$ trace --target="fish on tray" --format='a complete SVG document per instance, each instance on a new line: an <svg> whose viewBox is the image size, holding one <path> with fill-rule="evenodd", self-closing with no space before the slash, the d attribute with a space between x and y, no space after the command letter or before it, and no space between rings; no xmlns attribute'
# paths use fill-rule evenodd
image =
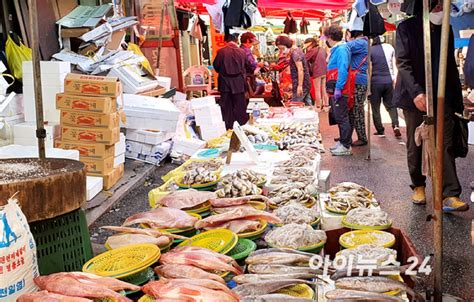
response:
<svg viewBox="0 0 474 302"><path fill-rule="evenodd" d="M383 302L400 302L405 300L398 297L388 295L380 293L375 293L363 291L351 290L340 289L337 289L326 292L325 297L330 301L336 302L339 301L343 302L344 301L362 301Z"/></svg>
<svg viewBox="0 0 474 302"><path fill-rule="evenodd" d="M45 290L44 290L36 292L24 294L20 296L17 300L17 302L93 302L93 300L85 298L67 296L59 294L49 292Z"/></svg>
<svg viewBox="0 0 474 302"><path fill-rule="evenodd" d="M46 290L51 292L68 296L90 298L114 298L121 302L129 302L131 300L115 291L128 290L140 290L141 287L109 277L102 277L87 273L75 272L70 273L57 273L45 276L39 276L34 279L35 284L42 290Z"/></svg>
<svg viewBox="0 0 474 302"><path fill-rule="evenodd" d="M157 208L147 212L144 212L133 215L126 219L122 226L130 226L136 224L146 224L152 228L166 229L169 228L183 228L192 227L199 220L195 217L190 215L184 211L177 209L164 207L160 208Z"/></svg>
<svg viewBox="0 0 474 302"><path fill-rule="evenodd" d="M229 272L234 272L236 275L244 273L242 269L233 258L209 250L204 248L184 246L182 247L177 247L161 256L160 261L163 264L178 264L191 265L208 271Z"/></svg>
<svg viewBox="0 0 474 302"><path fill-rule="evenodd" d="M238 220L227 221L229 222L224 222L221 224L216 224L211 227L206 227L205 229L207 230L223 228L227 229L237 234L258 230L261 224L259 221L242 219L236 219Z"/></svg>
<svg viewBox="0 0 474 302"><path fill-rule="evenodd" d="M208 279L216 281L225 284L225 282L223 278L215 274L207 272L204 270L195 266L179 264L166 264L156 267L154 270L156 274L162 277L169 279Z"/></svg>
<svg viewBox="0 0 474 302"><path fill-rule="evenodd" d="M114 249L134 244L151 244L155 245L159 247L164 247L171 243L169 237L165 236L155 237L147 235L139 234L118 234L120 235L115 235L107 237L106 244L112 249Z"/></svg>
<svg viewBox="0 0 474 302"><path fill-rule="evenodd" d="M290 279L295 279L310 280L317 276L313 273L294 273L292 274L245 274L234 276L233 279L237 284L254 283L264 281Z"/></svg>
<svg viewBox="0 0 474 302"><path fill-rule="evenodd" d="M308 265L310 260L315 255L306 253L294 253L289 249L274 249L273 251L261 252L267 250L261 250L257 253L254 252L249 255L245 262L248 264L282 264L286 265L297 264L303 264Z"/></svg>
<svg viewBox="0 0 474 302"><path fill-rule="evenodd" d="M270 203L270 199L262 195L252 195L248 196L242 197L229 198L225 198L213 199L209 200L213 208L221 208L233 206L243 205L248 204L249 201L261 201L266 203Z"/></svg>
<svg viewBox="0 0 474 302"><path fill-rule="evenodd" d="M236 293L242 298L249 296L255 296L269 294L273 293L283 288L303 283L308 284L313 284L312 282L304 280L298 279L286 279L282 280L274 280L262 281L254 283L247 283L239 285L232 289Z"/></svg>
<svg viewBox="0 0 474 302"><path fill-rule="evenodd" d="M313 302L316 300L311 299L295 297L283 294L268 294L264 295L252 296L247 296L240 300L242 302Z"/></svg>
<svg viewBox="0 0 474 302"><path fill-rule="evenodd" d="M297 273L318 274L322 274L321 270L312 269L309 267L284 265L276 264L252 264L247 267L247 269L250 273L257 274L293 274Z"/></svg>
<svg viewBox="0 0 474 302"><path fill-rule="evenodd" d="M244 209L255 209L254 207L248 204L243 204L245 205L238 205L226 207L218 208L213 208L212 211L216 214L221 214L237 209L241 208Z"/></svg>
<svg viewBox="0 0 474 302"><path fill-rule="evenodd" d="M161 199L159 201L160 204L166 207L177 209L186 209L195 207L204 203L217 197L214 192L200 191L193 189L186 190L182 190L174 191L165 196Z"/></svg>
<svg viewBox="0 0 474 302"><path fill-rule="evenodd" d="M204 279L203 280L197 279L168 279L164 280L150 282L143 287L143 291L147 294L159 299L161 298L172 299L176 298L179 299L184 299L187 301L200 301L219 302L223 301L230 302L239 301L238 296L229 289L226 285L212 280Z"/></svg>
<svg viewBox="0 0 474 302"><path fill-rule="evenodd" d="M158 238L162 236L165 236L172 240L173 239L188 239L187 237L175 234L164 232L154 229L133 228L129 227L109 226L104 226L100 228L113 231L121 233L132 234L139 234L146 235Z"/></svg>
<svg viewBox="0 0 474 302"><path fill-rule="evenodd" d="M281 220L275 215L267 212L254 209L246 208L240 208L221 214L211 216L199 221L195 225L196 229L199 229L211 227L215 227L225 222L239 219L252 220L264 220L273 223L281 223Z"/></svg>

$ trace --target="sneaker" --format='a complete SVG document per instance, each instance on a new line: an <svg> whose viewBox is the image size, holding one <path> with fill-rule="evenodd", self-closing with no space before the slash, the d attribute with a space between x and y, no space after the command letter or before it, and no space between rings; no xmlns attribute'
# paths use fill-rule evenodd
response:
<svg viewBox="0 0 474 302"><path fill-rule="evenodd" d="M419 186L421 187L416 187L414 188L414 192L412 196L412 202L415 204L426 204L426 200L425 187L423 186Z"/></svg>
<svg viewBox="0 0 474 302"><path fill-rule="evenodd" d="M402 135L400 130L399 127L394 127L393 130L396 138L401 138Z"/></svg>
<svg viewBox="0 0 474 302"><path fill-rule="evenodd" d="M466 211L469 209L469 205L466 203L462 201L457 197L448 197L443 200L443 212L447 212L462 211Z"/></svg>
<svg viewBox="0 0 474 302"><path fill-rule="evenodd" d="M355 141L353 144L352 142L352 146L358 147L360 146L364 146L368 144L368 142L366 141L359 140Z"/></svg>
<svg viewBox="0 0 474 302"><path fill-rule="evenodd" d="M339 146L340 145L341 145L340 141L337 141L335 145L334 146L330 148L330 151L337 149Z"/></svg>
<svg viewBox="0 0 474 302"><path fill-rule="evenodd" d="M352 151L350 147L348 148L344 147L341 143L336 149L330 150L331 154L334 156L348 156L352 155Z"/></svg>
<svg viewBox="0 0 474 302"><path fill-rule="evenodd" d="M384 132L377 132L375 133L374 134L374 135L382 138L386 136L385 135Z"/></svg>

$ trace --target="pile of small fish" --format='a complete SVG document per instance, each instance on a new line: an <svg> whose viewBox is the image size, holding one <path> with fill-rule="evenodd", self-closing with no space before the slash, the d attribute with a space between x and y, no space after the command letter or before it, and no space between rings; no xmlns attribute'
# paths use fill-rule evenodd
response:
<svg viewBox="0 0 474 302"><path fill-rule="evenodd" d="M312 158L313 159L315 159L319 153L320 154L323 150L324 151L321 145L309 144L298 144L292 146L288 148L289 153L293 155L303 154Z"/></svg>
<svg viewBox="0 0 474 302"><path fill-rule="evenodd" d="M291 223L276 228L270 231L265 237L265 241L270 245L274 247L299 249L304 247L313 246L322 242L325 242L327 238L325 232L321 230L314 230L310 225L306 224L301 224Z"/></svg>
<svg viewBox="0 0 474 302"><path fill-rule="evenodd" d="M280 176L284 176L289 175L301 177L314 177L314 171L310 169L306 168L301 168L288 167L284 168L276 168L273 173L273 175L278 177Z"/></svg>
<svg viewBox="0 0 474 302"><path fill-rule="evenodd" d="M216 192L219 198L232 197L241 197L249 195L258 195L259 191L258 184L259 184L265 181L265 177L250 170L241 170L225 176L221 179L219 186L221 189Z"/></svg>
<svg viewBox="0 0 474 302"><path fill-rule="evenodd" d="M348 193L348 194L356 197L367 198L372 198L375 194L370 190L358 184L350 182L342 182L331 188L328 192L329 194L334 195L341 193Z"/></svg>
<svg viewBox="0 0 474 302"><path fill-rule="evenodd" d="M269 192L268 196L273 203L279 206L284 205L292 201L294 201L303 204L314 204L317 200L312 196L317 193L317 188L314 186L309 185L309 186L299 183L295 183L291 184L283 185L277 187Z"/></svg>
<svg viewBox="0 0 474 302"><path fill-rule="evenodd" d="M193 161L188 164L184 168L185 171L189 171L194 170L198 168L203 168L210 171L218 171L223 165L223 161L219 159L209 159L211 160L201 161Z"/></svg>
<svg viewBox="0 0 474 302"><path fill-rule="evenodd" d="M298 168L288 167L284 167L282 168L276 168L274 171L271 179L269 185L278 185L290 183L300 183L304 185L309 185L315 183L315 175L314 170L309 168L303 167Z"/></svg>
<svg viewBox="0 0 474 302"><path fill-rule="evenodd" d="M373 192L366 188L360 185L350 182L343 182L333 187L328 191L330 196L326 202L329 209L334 211L346 213L352 209L359 208L368 208L374 206L378 206L377 202L374 198Z"/></svg>
<svg viewBox="0 0 474 302"><path fill-rule="evenodd" d="M127 218L122 226L129 226L137 224L144 224L150 227L150 228L163 229L175 228L179 229L184 228L193 227L198 220L196 217L190 215L184 211L177 209L170 208L166 207L160 207L147 212L138 213Z"/></svg>
<svg viewBox="0 0 474 302"><path fill-rule="evenodd" d="M311 166L312 162L312 158L308 156L301 154L293 156L292 155L291 159L283 161L276 163L276 167L304 167Z"/></svg>
<svg viewBox="0 0 474 302"><path fill-rule="evenodd" d="M34 278L34 282L41 291L22 295L17 301L21 302L36 301L63 301L80 302L91 301L96 298L110 298L120 302L126 302L133 301L117 292L124 290L136 291L141 289L141 287L110 277L101 277L90 273L74 272L62 272L44 276L39 276Z"/></svg>
<svg viewBox="0 0 474 302"><path fill-rule="evenodd" d="M373 226L383 226L390 225L391 221L389 218L387 213L379 209L371 209L359 207L351 210L346 214L345 221L348 223L356 225Z"/></svg>
<svg viewBox="0 0 474 302"><path fill-rule="evenodd" d="M385 262L391 258L396 259L397 254L396 250L375 245L368 244L364 244L350 249L343 249L338 255L347 259L353 256L353 264L357 264L359 260L369 260L373 261L374 260L380 265Z"/></svg>
<svg viewBox="0 0 474 302"><path fill-rule="evenodd" d="M273 213L282 220L283 224L288 224L292 223L301 224L309 224L316 221L320 216L320 212L317 206L315 206L308 208L301 204L293 201L275 210Z"/></svg>
<svg viewBox="0 0 474 302"><path fill-rule="evenodd" d="M280 150L285 150L290 148L295 145L303 144L310 145L319 146L318 129L316 125L309 123L292 123L288 124L281 124L279 128L279 132L284 135L277 143Z"/></svg>
<svg viewBox="0 0 474 302"><path fill-rule="evenodd" d="M110 247L112 249L118 248L133 244L152 244L156 245L161 248L168 246L172 240L177 239L186 239L186 237L181 236L173 234L163 232L153 229L130 228L128 227L105 226L101 228L104 229L120 233L120 234L109 236L106 242L106 246Z"/></svg>
<svg viewBox="0 0 474 302"><path fill-rule="evenodd" d="M257 202L263 202L264 204L263 208L267 208L267 205L271 203L270 199L262 195L250 195L250 196L231 198L227 198L211 199L210 202L211 203L213 212L217 214L221 214L238 208L254 208L254 206L248 203L252 202L256 203Z"/></svg>
<svg viewBox="0 0 474 302"><path fill-rule="evenodd" d="M281 220L276 215L250 207L248 208L237 208L221 214L213 215L199 221L195 225L196 229L204 229L208 230L212 229L225 228L230 230L237 234L257 230L261 227L262 221L267 221L273 223L281 223Z"/></svg>
<svg viewBox="0 0 474 302"><path fill-rule="evenodd" d="M193 208L199 206L208 201L217 197L215 193L211 192L194 190L195 189L189 189L185 190L181 190L172 192L160 199L158 203L163 206L176 209L188 209Z"/></svg>
<svg viewBox="0 0 474 302"><path fill-rule="evenodd" d="M267 143L271 141L268 135L261 133L263 134L255 134L247 132L246 131L249 141L253 144L262 144Z"/></svg>
<svg viewBox="0 0 474 302"><path fill-rule="evenodd" d="M207 169L202 167L199 167L194 169L188 170L182 179L182 183L186 185L190 185L203 184L214 182L218 180L218 178L214 171L208 170Z"/></svg>

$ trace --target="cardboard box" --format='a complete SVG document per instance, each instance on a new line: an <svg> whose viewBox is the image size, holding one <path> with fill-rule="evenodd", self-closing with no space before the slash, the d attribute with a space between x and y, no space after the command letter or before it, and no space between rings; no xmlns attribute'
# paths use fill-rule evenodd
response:
<svg viewBox="0 0 474 302"><path fill-rule="evenodd" d="M114 162L115 158L114 157L110 157L103 159L96 159L85 157L80 157L80 161L84 163L86 167L86 169L87 175L94 176L103 176L108 174L113 171L114 167Z"/></svg>
<svg viewBox="0 0 474 302"><path fill-rule="evenodd" d="M91 143L100 143L109 145L113 145L119 141L120 133L120 128L115 128L111 129L103 128L92 127L86 128L67 126L62 126L61 137L63 141L82 142Z"/></svg>
<svg viewBox="0 0 474 302"><path fill-rule="evenodd" d="M74 110L87 111L101 113L112 113L117 111L117 98L113 97L99 96L89 96L77 95L65 93L61 93L56 95L56 105L57 109L68 110Z"/></svg>
<svg viewBox="0 0 474 302"><path fill-rule="evenodd" d="M70 73L66 76L65 81L65 92L75 94L97 95L110 96L115 97L119 96L122 92L121 84L118 78L114 77L108 77L87 75L75 74Z"/></svg>
<svg viewBox="0 0 474 302"><path fill-rule="evenodd" d="M114 150L115 145L110 145L91 143L71 142L59 140L55 140L55 147L68 150L79 150L80 156L85 157L100 159L104 159L110 157L115 157Z"/></svg>
<svg viewBox="0 0 474 302"><path fill-rule="evenodd" d="M60 119L61 125L65 125L83 127L94 127L115 128L120 126L120 120L118 112L105 114L101 113L97 113L84 111L62 110Z"/></svg>
<svg viewBox="0 0 474 302"><path fill-rule="evenodd" d="M118 183L119 180L123 177L124 173L124 166L123 164L113 169L113 171L103 177L103 188L104 190L108 190Z"/></svg>

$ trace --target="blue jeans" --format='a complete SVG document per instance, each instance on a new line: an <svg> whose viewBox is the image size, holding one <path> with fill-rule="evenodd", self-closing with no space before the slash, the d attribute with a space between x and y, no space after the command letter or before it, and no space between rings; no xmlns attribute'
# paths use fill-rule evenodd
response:
<svg viewBox="0 0 474 302"><path fill-rule="evenodd" d="M330 99L330 104L332 112L333 117L339 128L340 140L339 140L342 145L347 148L350 148L352 141L352 135L353 129L350 123L349 118L348 99L347 97L343 97L336 101L333 96Z"/></svg>

